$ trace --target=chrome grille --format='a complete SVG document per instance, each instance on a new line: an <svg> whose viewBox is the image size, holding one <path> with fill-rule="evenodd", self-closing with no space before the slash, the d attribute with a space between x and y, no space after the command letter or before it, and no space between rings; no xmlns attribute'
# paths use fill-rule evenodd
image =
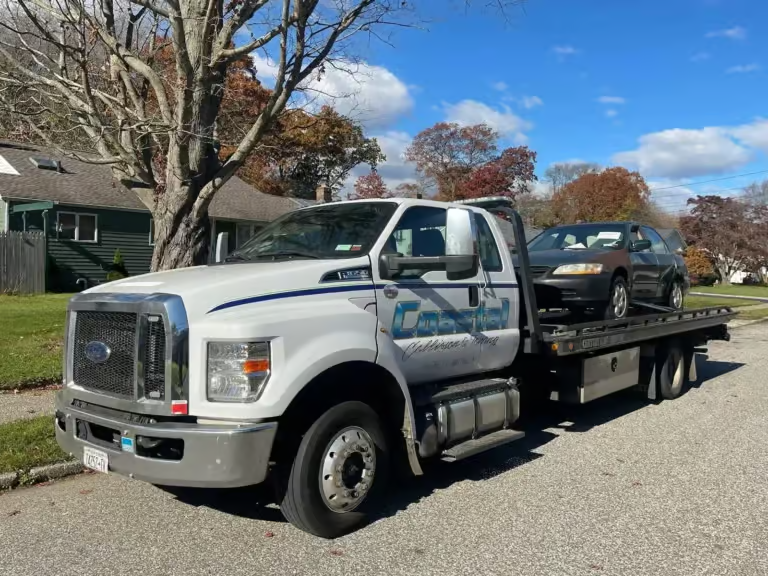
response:
<svg viewBox="0 0 768 576"><path fill-rule="evenodd" d="M134 313L118 312L101 312L81 311L76 314L73 349L73 379L76 384L90 390L122 397L134 398L134 389L136 354L136 336L138 315ZM86 346L92 342L101 342L109 348L110 354L104 362L96 363L86 357Z"/></svg>
<svg viewBox="0 0 768 576"><path fill-rule="evenodd" d="M166 341L164 324L159 317L150 317L147 326L147 333L144 363L144 387L145 397L154 400L165 400L165 373Z"/></svg>

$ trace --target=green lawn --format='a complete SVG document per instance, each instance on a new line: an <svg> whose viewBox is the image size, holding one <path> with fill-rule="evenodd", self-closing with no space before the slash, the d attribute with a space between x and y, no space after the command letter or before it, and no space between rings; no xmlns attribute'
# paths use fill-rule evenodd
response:
<svg viewBox="0 0 768 576"><path fill-rule="evenodd" d="M724 306L737 307L754 305L756 302L747 300L731 299L714 297L700 296L687 296L685 299L685 308L699 308L715 306Z"/></svg>
<svg viewBox="0 0 768 576"><path fill-rule="evenodd" d="M0 425L0 473L14 472L19 470L27 472L34 467L70 460L68 455L61 451L55 439L54 423L52 416L42 416L37 418L7 423Z"/></svg>
<svg viewBox="0 0 768 576"><path fill-rule="evenodd" d="M46 384L59 383L61 377L63 332L67 300L72 296L68 294L48 294L37 296L16 296L0 295L0 390L27 387Z"/></svg>
<svg viewBox="0 0 768 576"><path fill-rule="evenodd" d="M768 318L768 308L759 308L757 309L744 309L739 311L738 315L738 319L743 320L758 320Z"/></svg>
<svg viewBox="0 0 768 576"><path fill-rule="evenodd" d="M768 298L768 286L755 286L734 284L736 285L722 285L707 287L692 287L691 291L715 294L746 296L759 297Z"/></svg>

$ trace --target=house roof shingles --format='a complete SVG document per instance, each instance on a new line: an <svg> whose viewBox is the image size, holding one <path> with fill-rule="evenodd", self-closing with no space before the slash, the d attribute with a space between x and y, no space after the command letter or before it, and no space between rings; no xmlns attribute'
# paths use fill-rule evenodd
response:
<svg viewBox="0 0 768 576"><path fill-rule="evenodd" d="M0 172L0 197L39 201L51 201L63 204L134 210L148 210L137 197L114 179L109 166L85 163L68 157L61 158L58 154L38 147L0 142L0 154L20 175L13 175ZM314 203L315 202L264 194L238 178L233 176L216 194L209 209L210 216L214 218L253 221L270 221L286 213ZM48 158L61 161L64 173L38 168L30 158Z"/></svg>

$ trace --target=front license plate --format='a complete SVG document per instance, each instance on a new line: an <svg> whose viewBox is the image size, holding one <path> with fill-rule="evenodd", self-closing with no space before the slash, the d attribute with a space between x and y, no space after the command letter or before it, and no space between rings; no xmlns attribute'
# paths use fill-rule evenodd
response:
<svg viewBox="0 0 768 576"><path fill-rule="evenodd" d="M83 458L83 463L86 467L104 473L108 473L108 453L88 447L84 447Z"/></svg>

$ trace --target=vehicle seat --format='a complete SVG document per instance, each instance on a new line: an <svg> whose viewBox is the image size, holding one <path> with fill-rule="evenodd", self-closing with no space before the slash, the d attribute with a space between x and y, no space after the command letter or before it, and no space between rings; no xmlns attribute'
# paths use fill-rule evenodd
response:
<svg viewBox="0 0 768 576"><path fill-rule="evenodd" d="M433 257L445 255L445 241L440 231L436 229L429 229L425 230L414 230L412 245L412 255L415 257Z"/></svg>

